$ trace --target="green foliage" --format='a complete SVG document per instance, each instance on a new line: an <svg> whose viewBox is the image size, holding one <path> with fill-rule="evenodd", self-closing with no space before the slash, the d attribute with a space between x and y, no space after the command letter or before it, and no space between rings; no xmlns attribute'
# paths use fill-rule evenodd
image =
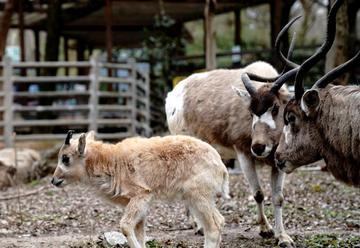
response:
<svg viewBox="0 0 360 248"><path fill-rule="evenodd" d="M179 49L183 48L185 41L182 37L178 35L178 27L175 21L171 17L163 12L155 16L154 22L153 26L149 29L145 29L145 38L143 43L144 53L147 58L154 63L155 62L152 73L156 76L162 78L166 81L170 80L172 76L170 72L170 69L172 65L172 59Z"/></svg>
<svg viewBox="0 0 360 248"><path fill-rule="evenodd" d="M311 248L319 248L326 247L330 248L345 247L356 247L354 246L360 244L360 236L342 236L334 234L317 234L306 238L304 241L305 246Z"/></svg>
<svg viewBox="0 0 360 248"><path fill-rule="evenodd" d="M160 243L159 243L155 240L151 240L146 243L146 244L148 248L158 248L162 247Z"/></svg>
<svg viewBox="0 0 360 248"><path fill-rule="evenodd" d="M44 193L48 196L53 196L54 195L54 191L50 190L48 191L47 191Z"/></svg>
<svg viewBox="0 0 360 248"><path fill-rule="evenodd" d="M27 184L30 185L28 186L34 187L40 184L40 181L36 179L34 180L33 180Z"/></svg>

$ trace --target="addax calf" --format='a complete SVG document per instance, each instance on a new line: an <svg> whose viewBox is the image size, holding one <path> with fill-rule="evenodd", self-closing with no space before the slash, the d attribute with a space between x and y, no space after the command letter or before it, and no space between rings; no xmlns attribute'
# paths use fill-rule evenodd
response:
<svg viewBox="0 0 360 248"><path fill-rule="evenodd" d="M130 138L116 144L107 144L94 140L94 133L81 134L79 138L70 139L73 131L69 131L64 144L59 153L57 166L52 181L55 186L62 186L66 183L77 181L93 186L103 197L115 203L126 207L120 222L121 230L128 240L130 247L135 248L145 248L145 237L144 228L147 211L154 200L182 200L204 229L205 239L205 247L219 247L222 229L224 224L224 219L215 206L215 196L222 196L228 199L228 175L227 170L216 150L206 143L194 138L183 136L173 136L148 138Z"/></svg>

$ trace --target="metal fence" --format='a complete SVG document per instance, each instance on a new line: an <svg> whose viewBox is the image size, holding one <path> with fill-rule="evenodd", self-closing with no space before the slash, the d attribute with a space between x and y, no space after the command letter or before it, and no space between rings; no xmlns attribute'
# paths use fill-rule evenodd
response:
<svg viewBox="0 0 360 248"><path fill-rule="evenodd" d="M0 114L2 118L0 122L0 139L4 141L6 146L12 146L14 141L12 133L16 132L16 140L39 140L62 139L68 129L74 129L78 131L95 130L99 139L121 139L136 135L148 136L151 131L149 125L150 120L149 85L149 76L138 69L134 59L130 59L124 64L100 62L97 57L93 56L90 61L72 62L12 62L9 58L5 58L0 67L2 74L0 78L1 89L0 94ZM55 70L54 76L44 76L48 70ZM72 70L77 70L77 75L65 75ZM67 71L61 76L56 75L59 70Z"/></svg>

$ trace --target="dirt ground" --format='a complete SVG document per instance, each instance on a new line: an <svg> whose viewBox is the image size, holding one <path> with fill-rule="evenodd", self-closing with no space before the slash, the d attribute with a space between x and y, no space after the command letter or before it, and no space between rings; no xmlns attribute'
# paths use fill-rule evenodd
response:
<svg viewBox="0 0 360 248"><path fill-rule="evenodd" d="M0 199L0 247L103 247L101 237L104 232L117 230L122 210L118 207L104 202L90 189L77 185L70 185L63 189L58 189L50 185L50 177L29 184L9 189L0 193L0 198L30 193L30 195L8 200ZM335 181L331 175L325 172L315 171L298 171L286 177L285 192L284 221L286 228L295 241L297 247L360 247L360 190ZM231 175L231 199L218 206L227 221L223 234L221 247L276 247L277 242L273 239L263 239L258 234L258 227L256 223L256 206L243 175ZM157 203L152 207L148 217L147 232L149 239L154 241L148 242L148 247L202 247L203 237L194 234L182 204L178 203L169 204ZM270 179L270 171L268 167L261 167L260 171L265 193L265 210L269 220L273 223L273 215L269 185Z"/></svg>

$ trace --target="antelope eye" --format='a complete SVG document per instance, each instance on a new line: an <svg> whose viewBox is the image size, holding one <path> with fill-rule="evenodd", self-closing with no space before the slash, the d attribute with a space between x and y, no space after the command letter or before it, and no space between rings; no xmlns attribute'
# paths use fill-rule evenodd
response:
<svg viewBox="0 0 360 248"><path fill-rule="evenodd" d="M275 105L274 105L271 111L273 116L276 116L278 114L279 110L279 106Z"/></svg>
<svg viewBox="0 0 360 248"><path fill-rule="evenodd" d="M287 116L287 119L289 123L294 123L296 119L295 115L291 113L290 112Z"/></svg>
<svg viewBox="0 0 360 248"><path fill-rule="evenodd" d="M62 155L62 163L67 166L69 165L70 161L70 160L69 156L65 155Z"/></svg>

